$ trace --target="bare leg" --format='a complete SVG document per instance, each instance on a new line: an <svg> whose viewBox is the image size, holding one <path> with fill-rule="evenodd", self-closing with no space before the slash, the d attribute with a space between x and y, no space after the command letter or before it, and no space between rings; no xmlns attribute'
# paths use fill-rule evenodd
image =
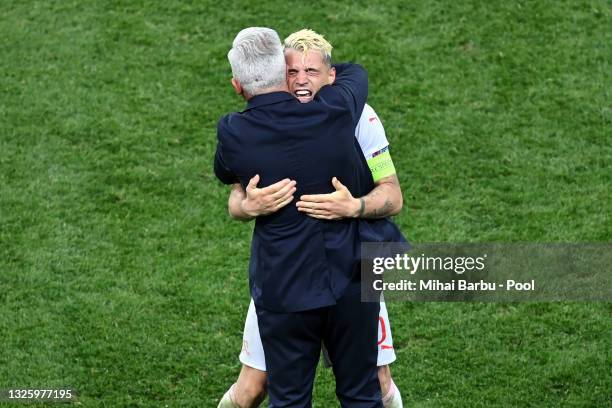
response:
<svg viewBox="0 0 612 408"><path fill-rule="evenodd" d="M381 390L383 398L383 404L385 408L402 408L403 406L401 395L399 391L394 383L390 373L390 369L388 365L378 367L378 373L379 381L381 386Z"/></svg>
<svg viewBox="0 0 612 408"><path fill-rule="evenodd" d="M267 377L265 371L261 371L251 367L243 365L234 389L235 402L242 408L257 408L265 398L266 394L266 381Z"/></svg>
<svg viewBox="0 0 612 408"><path fill-rule="evenodd" d="M378 369L378 376L380 383L382 395L384 396L388 394L391 384L392 380L389 365L385 365L383 366L379 366Z"/></svg>
<svg viewBox="0 0 612 408"><path fill-rule="evenodd" d="M258 408L261 403L265 398L266 394L266 372L255 369L246 365L242 365L241 371L237 380L225 394L221 400L217 408Z"/></svg>

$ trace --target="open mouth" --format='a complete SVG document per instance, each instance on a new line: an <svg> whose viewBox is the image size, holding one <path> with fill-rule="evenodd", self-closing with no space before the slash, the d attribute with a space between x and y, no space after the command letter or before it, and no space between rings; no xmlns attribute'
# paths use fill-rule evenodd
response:
<svg viewBox="0 0 612 408"><path fill-rule="evenodd" d="M298 89L300 90L297 90L293 93L299 98L313 97L312 96L312 92L308 90L304 89Z"/></svg>

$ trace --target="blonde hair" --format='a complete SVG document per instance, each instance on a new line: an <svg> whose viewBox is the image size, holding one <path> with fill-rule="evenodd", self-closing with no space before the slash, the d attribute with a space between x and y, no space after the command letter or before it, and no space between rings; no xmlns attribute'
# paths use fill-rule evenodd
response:
<svg viewBox="0 0 612 408"><path fill-rule="evenodd" d="M285 50L292 49L302 52L305 56L310 50L318 51L321 55L325 64L329 67L331 64L331 55L333 47L323 36L310 29L303 29L289 35L284 41L284 46Z"/></svg>

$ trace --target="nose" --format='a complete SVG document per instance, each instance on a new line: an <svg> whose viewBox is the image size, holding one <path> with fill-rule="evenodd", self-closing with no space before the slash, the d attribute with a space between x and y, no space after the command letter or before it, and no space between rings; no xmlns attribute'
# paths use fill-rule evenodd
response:
<svg viewBox="0 0 612 408"><path fill-rule="evenodd" d="M307 76L305 72L304 71L300 71L297 73L296 80L297 84L302 85L307 83Z"/></svg>

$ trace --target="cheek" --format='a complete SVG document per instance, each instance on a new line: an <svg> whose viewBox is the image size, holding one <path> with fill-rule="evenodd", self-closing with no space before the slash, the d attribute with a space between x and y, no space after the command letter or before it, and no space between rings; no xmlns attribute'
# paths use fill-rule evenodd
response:
<svg viewBox="0 0 612 408"><path fill-rule="evenodd" d="M311 83L314 89L318 92L318 91L322 86L326 84L326 82L321 80L321 78L311 79Z"/></svg>

